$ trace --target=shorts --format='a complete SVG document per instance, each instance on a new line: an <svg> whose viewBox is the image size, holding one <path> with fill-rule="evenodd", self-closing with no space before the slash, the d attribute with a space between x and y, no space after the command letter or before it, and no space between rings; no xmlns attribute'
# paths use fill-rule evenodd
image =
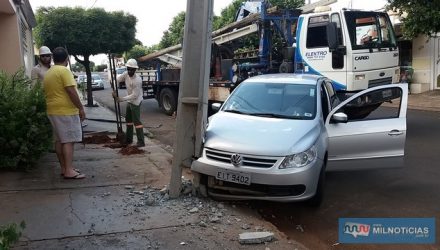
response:
<svg viewBox="0 0 440 250"><path fill-rule="evenodd" d="M47 115L52 125L55 141L59 141L61 143L65 143L82 142L82 129L80 120L79 115Z"/></svg>

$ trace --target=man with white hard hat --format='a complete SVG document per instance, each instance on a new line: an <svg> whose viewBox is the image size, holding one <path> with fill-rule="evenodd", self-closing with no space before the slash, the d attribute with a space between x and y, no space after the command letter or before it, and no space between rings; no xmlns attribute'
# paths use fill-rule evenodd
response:
<svg viewBox="0 0 440 250"><path fill-rule="evenodd" d="M125 82L128 96L122 97L117 97L115 92L112 93L114 98L119 102L126 101L128 102L126 109L126 144L131 144L133 141L133 125L136 129L137 141L137 146L141 147L145 146L143 127L142 123L140 119L140 106L143 99L143 95L142 82L141 78L135 73L138 68L137 60L133 59L129 59L126 64L127 69L124 73L117 77L117 83Z"/></svg>
<svg viewBox="0 0 440 250"><path fill-rule="evenodd" d="M32 69L31 74L31 78L34 85L38 80L42 82L46 73L49 69L51 65L52 53L50 49L46 46L42 46L39 50L39 63Z"/></svg>

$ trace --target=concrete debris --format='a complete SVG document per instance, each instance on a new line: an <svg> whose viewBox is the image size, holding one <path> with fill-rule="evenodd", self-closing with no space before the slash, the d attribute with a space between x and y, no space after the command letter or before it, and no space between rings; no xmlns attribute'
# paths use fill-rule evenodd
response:
<svg viewBox="0 0 440 250"><path fill-rule="evenodd" d="M145 198L145 205L150 206L152 206L156 204L156 200L153 196L148 194Z"/></svg>
<svg viewBox="0 0 440 250"><path fill-rule="evenodd" d="M239 243L242 244L260 244L266 242L270 242L274 240L274 234L271 232L247 232L239 234Z"/></svg>
<svg viewBox="0 0 440 250"><path fill-rule="evenodd" d="M163 194L168 193L168 186L166 186L159 191L161 193L159 194L165 195Z"/></svg>
<svg viewBox="0 0 440 250"><path fill-rule="evenodd" d="M180 245L186 245L186 243L184 242L180 242Z"/></svg>
<svg viewBox="0 0 440 250"><path fill-rule="evenodd" d="M242 229L247 230L251 228L251 226L247 224L243 224L241 227Z"/></svg>
<svg viewBox="0 0 440 250"><path fill-rule="evenodd" d="M190 211L189 209L189 213L196 213L200 210L196 207L192 208Z"/></svg>
<svg viewBox="0 0 440 250"><path fill-rule="evenodd" d="M203 227L207 227L207 226L206 222L202 221L200 221L199 224L199 226Z"/></svg>
<svg viewBox="0 0 440 250"><path fill-rule="evenodd" d="M220 209L224 209L225 208L224 204L220 203L216 206Z"/></svg>
<svg viewBox="0 0 440 250"><path fill-rule="evenodd" d="M109 192L107 192L101 195L101 197L104 197L109 196L112 194Z"/></svg>
<svg viewBox="0 0 440 250"><path fill-rule="evenodd" d="M300 231L302 232L300 233L304 233L304 229L303 229L302 225L296 225L296 229Z"/></svg>
<svg viewBox="0 0 440 250"><path fill-rule="evenodd" d="M133 190L134 188L135 187L131 185L127 185L126 187L125 185L125 189L129 190Z"/></svg>
<svg viewBox="0 0 440 250"><path fill-rule="evenodd" d="M142 191L133 191L133 193L141 195L145 193Z"/></svg>
<svg viewBox="0 0 440 250"><path fill-rule="evenodd" d="M210 217L209 220L211 223L216 223L220 222L220 218L216 216L212 216L214 217Z"/></svg>

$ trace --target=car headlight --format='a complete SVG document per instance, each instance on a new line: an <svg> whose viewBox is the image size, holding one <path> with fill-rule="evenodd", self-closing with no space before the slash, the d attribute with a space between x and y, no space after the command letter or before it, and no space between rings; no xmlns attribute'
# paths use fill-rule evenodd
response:
<svg viewBox="0 0 440 250"><path fill-rule="evenodd" d="M303 152L287 156L286 157L283 161L279 167L279 169L295 168L299 168L307 166L309 164L314 161L317 157L317 152L316 147L314 144L312 147L307 150Z"/></svg>

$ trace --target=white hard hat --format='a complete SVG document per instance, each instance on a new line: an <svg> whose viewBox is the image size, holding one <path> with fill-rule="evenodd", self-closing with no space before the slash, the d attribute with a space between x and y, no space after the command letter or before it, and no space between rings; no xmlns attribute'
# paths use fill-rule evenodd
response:
<svg viewBox="0 0 440 250"><path fill-rule="evenodd" d="M39 51L39 55L52 54L51 50L46 46L41 46L43 47L40 47Z"/></svg>
<svg viewBox="0 0 440 250"><path fill-rule="evenodd" d="M137 69L138 67L137 61L134 59L129 59L125 65L126 67L135 68Z"/></svg>

